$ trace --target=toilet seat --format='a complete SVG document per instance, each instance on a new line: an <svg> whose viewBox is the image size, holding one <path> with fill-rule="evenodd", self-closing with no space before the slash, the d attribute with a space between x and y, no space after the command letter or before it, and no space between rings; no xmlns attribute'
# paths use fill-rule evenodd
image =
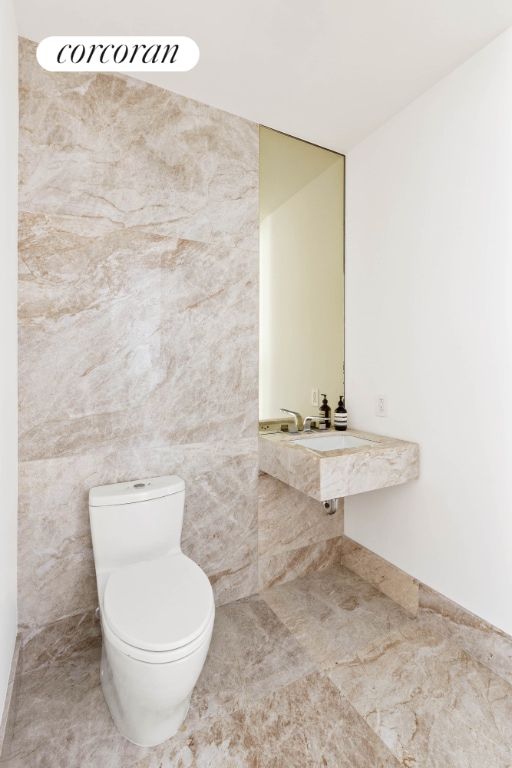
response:
<svg viewBox="0 0 512 768"><path fill-rule="evenodd" d="M212 588L206 575L198 565L181 553L175 554L125 567L114 571L108 578L104 592L102 616L105 634L120 651L135 658L153 663L165 663L176 658L182 658L201 645L210 636L214 615L214 604Z"/></svg>
<svg viewBox="0 0 512 768"><path fill-rule="evenodd" d="M184 659L195 652L204 644L209 644L214 622L215 609L213 605L211 615L208 625L203 634L190 643L174 650L157 652L137 648L119 639L110 628L106 620L104 615L102 615L102 628L104 643L126 656L145 663L152 664L166 664Z"/></svg>

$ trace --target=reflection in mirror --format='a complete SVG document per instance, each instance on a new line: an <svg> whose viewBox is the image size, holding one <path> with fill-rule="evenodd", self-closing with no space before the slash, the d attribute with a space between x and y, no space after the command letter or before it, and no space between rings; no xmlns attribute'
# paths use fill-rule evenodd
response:
<svg viewBox="0 0 512 768"><path fill-rule="evenodd" d="M344 391L344 156L266 128L260 127L260 421L282 418L281 407L298 411L304 416L318 413L318 405L312 404L312 389L322 393L326 393L333 413Z"/></svg>

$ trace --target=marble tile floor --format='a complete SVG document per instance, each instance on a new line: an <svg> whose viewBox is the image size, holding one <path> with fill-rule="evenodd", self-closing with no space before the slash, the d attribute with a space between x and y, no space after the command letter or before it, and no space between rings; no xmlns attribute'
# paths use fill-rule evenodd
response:
<svg viewBox="0 0 512 768"><path fill-rule="evenodd" d="M337 565L218 608L210 653L194 694L187 720L175 737L157 748L138 748L120 736L110 718L99 687L99 648L93 648L73 657L22 674L11 754L2 757L2 768L254 768L398 768L512 768L512 684L499 670L507 668L506 660L492 669L457 643L457 637L420 612L418 619L343 566Z"/></svg>

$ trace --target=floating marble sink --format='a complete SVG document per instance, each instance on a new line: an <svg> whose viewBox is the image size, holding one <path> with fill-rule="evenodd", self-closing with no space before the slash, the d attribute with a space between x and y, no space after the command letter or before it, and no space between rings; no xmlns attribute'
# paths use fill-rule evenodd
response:
<svg viewBox="0 0 512 768"><path fill-rule="evenodd" d="M333 434L328 436L304 438L290 441L290 442L301 445L305 447L320 451L328 451L349 448L357 448L366 445L375 445L375 441L368 440L350 435L343 435Z"/></svg>
<svg viewBox="0 0 512 768"><path fill-rule="evenodd" d="M260 470L316 499L323 501L410 482L419 476L419 448L416 443L349 429L345 434L341 435L333 430L325 434L299 438L296 434L283 433L259 435L259 458Z"/></svg>

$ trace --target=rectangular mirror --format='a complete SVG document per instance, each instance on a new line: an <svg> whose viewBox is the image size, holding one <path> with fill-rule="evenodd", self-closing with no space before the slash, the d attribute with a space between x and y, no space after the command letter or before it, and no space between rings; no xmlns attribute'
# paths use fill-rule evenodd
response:
<svg viewBox="0 0 512 768"><path fill-rule="evenodd" d="M345 156L260 126L260 324L259 421L284 418L279 408L284 407L301 413L303 417L318 413L322 393L326 393L333 413L340 394L344 394L344 186ZM319 402L316 406L312 401L312 390L318 390Z"/></svg>

